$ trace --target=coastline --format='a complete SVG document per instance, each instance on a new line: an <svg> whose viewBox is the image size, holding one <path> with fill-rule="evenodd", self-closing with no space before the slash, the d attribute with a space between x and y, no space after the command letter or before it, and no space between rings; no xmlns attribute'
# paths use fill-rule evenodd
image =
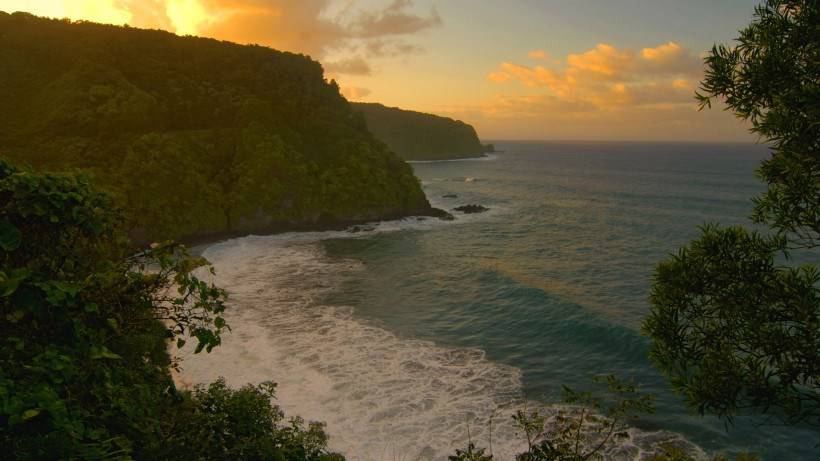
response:
<svg viewBox="0 0 820 461"><path fill-rule="evenodd" d="M261 235L202 248L203 255L215 264L220 283L232 288L229 324L243 335L226 342L209 354L192 355L193 342L180 351L182 369L171 373L177 388L190 390L198 383L208 383L222 376L234 387L270 380L277 382L278 403L287 413L325 422L332 448L355 460L390 459L368 455L398 450L417 454L420 459L441 459L454 447L466 444L471 433L475 440L496 440L495 453L506 460L522 450L512 422L513 410L523 407L543 407L551 413L563 407L560 403L530 400L523 391L523 369L491 358L483 348L450 344L406 336L357 313L360 308L343 303L327 302L327 295L343 288L346 280L368 276L363 266L352 260L329 258L317 243L326 237L356 238L364 234L334 231L322 236L308 232L291 235ZM650 453L658 443L676 443L703 454L701 449L679 432L629 427L629 438L613 450L623 452ZM451 223L405 221L378 223L370 235L404 229L446 226Z"/></svg>
<svg viewBox="0 0 820 461"><path fill-rule="evenodd" d="M495 151L493 152L487 152L471 156L463 157L444 158L438 159L422 159L406 160L406 162L410 164L427 163L452 162L468 161L485 160L492 160L498 157L494 155L503 151Z"/></svg>
<svg viewBox="0 0 820 461"><path fill-rule="evenodd" d="M213 231L214 232L204 231L202 233L185 236L174 240L190 248L213 244L236 238L251 236L267 236L295 232L314 232L343 231L355 226L365 225L379 222L400 220L408 218L437 219L445 219L450 213L444 210L431 206L426 210L417 210L413 212L391 213L380 216L368 218L340 220L307 222L298 223L290 222L275 222L261 226L250 226L244 229ZM135 230L130 237L136 247L143 248L151 244L153 240L140 237Z"/></svg>

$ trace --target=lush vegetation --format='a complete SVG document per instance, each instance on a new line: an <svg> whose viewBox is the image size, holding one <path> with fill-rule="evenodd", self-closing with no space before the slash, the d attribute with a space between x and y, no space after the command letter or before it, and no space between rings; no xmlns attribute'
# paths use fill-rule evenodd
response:
<svg viewBox="0 0 820 461"><path fill-rule="evenodd" d="M772 156L762 163L757 173L769 188L756 199L752 220L769 231L762 234L742 227L704 226L701 237L657 267L651 296L652 310L643 327L653 341L651 359L671 378L671 382L700 413L713 413L729 419L740 413L766 414L768 421L820 426L820 272L816 264L820 237L820 54L820 3L813 1L768 1L757 8L755 21L743 31L734 46L715 46L706 60L707 70L699 97L705 107L715 98L722 99L737 116L751 122L753 131L772 146ZM799 265L792 261L796 251L815 263Z"/></svg>
<svg viewBox="0 0 820 461"><path fill-rule="evenodd" d="M0 391L0 448L7 459L292 459L311 460L339 458L327 453L322 425L312 424L306 429L300 419L285 422L280 409L272 405L273 385L265 384L233 391L220 382L191 392L176 390L169 372L174 365L167 352L169 342L181 347L188 338L197 341L196 351L209 351L221 343L221 333L228 327L223 319L225 292L200 278L210 270L206 261L188 256L183 247L171 244L158 245L136 256L121 231L123 222L108 196L96 191L85 176L74 174L38 174L0 162Z"/></svg>
<svg viewBox="0 0 820 461"><path fill-rule="evenodd" d="M134 237L141 241L232 231L257 231L386 218L426 212L429 206L410 167L370 134L360 113L353 111L334 82L324 80L322 66L306 57L258 46L242 46L210 39L178 36L166 32L39 18L24 13L0 14L0 152L2 156L52 172L78 167L93 172L96 181L113 195L117 204L127 211Z"/></svg>
<svg viewBox="0 0 820 461"><path fill-rule="evenodd" d="M384 142L395 152L406 160L437 160L458 158L479 157L490 147L481 144L474 128L464 122L424 113L403 110L374 103L352 103L354 109L363 113L368 127L376 137Z"/></svg>
<svg viewBox="0 0 820 461"><path fill-rule="evenodd" d="M519 410L512 418L526 449L515 457L516 461L580 461L609 459L613 456L620 458L626 454L619 452L619 443L629 438L628 426L642 415L654 412L653 397L642 393L636 383L623 381L612 375L595 378L597 382L607 384L605 393L577 392L565 387L565 406L546 412L538 410ZM680 445L657 446L657 450L648 461L693 461L697 458ZM478 448L470 439L466 448L456 450L455 454L448 457L449 461L493 461L494 455L486 448ZM735 461L757 461L756 456L740 453L735 456ZM724 461L730 459L718 454L711 461Z"/></svg>

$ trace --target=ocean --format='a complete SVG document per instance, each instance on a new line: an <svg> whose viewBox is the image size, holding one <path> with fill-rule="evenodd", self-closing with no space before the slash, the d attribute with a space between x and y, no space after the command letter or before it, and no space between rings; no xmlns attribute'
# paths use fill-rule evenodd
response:
<svg viewBox="0 0 820 461"><path fill-rule="evenodd" d="M491 446L497 460L511 460L524 446L510 419L515 409L560 409L563 384L578 389L594 389L593 376L611 374L641 383L643 392L656 394L656 413L634 422L630 437L608 451L608 459L643 459L664 443L675 443L701 454L745 449L772 460L816 460L817 433L801 429L761 426L755 418L738 418L732 427L712 416L699 417L685 406L647 359L649 340L640 334L640 325L649 310L648 297L654 265L697 236L702 223L748 224L752 197L763 190L753 171L769 151L764 146L748 144L547 142L496 142L499 152L483 159L412 164L432 204L445 209L476 203L491 209L483 214L460 215L453 222L415 218L375 224L372 230L282 234L235 239L209 246L203 253L216 267L215 282L230 291L228 322L233 330L211 354L182 352L183 378L190 383L207 383L223 375L231 385L272 380L278 383L279 403L288 414L326 422L331 446L352 460L443 460L470 439L479 446Z"/></svg>

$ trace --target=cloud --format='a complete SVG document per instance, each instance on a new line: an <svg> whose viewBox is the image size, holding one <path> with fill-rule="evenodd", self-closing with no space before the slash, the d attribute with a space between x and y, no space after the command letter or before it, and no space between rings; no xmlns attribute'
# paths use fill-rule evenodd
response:
<svg viewBox="0 0 820 461"><path fill-rule="evenodd" d="M323 64L325 69L328 73L338 74L361 75L369 75L373 72L370 66L362 57L353 57Z"/></svg>
<svg viewBox="0 0 820 461"><path fill-rule="evenodd" d="M33 7L31 0L5 0L11 10L29 10L33 8L35 13L55 17L65 17L148 28L159 28L182 34L200 35L241 43L253 43L288 51L307 54L320 59L339 52L349 55L355 49L364 47L368 57L390 57L417 53L422 49L404 39L425 30L440 26L443 21L434 6L427 12L416 12L413 0L395 0L380 7L359 8L356 0L347 0L346 7L338 8L343 0L51 0Z"/></svg>
<svg viewBox="0 0 820 461"><path fill-rule="evenodd" d="M591 113L596 108L591 104L584 101L568 101L549 94L531 94L533 95L512 96L497 95L481 105L482 112L485 117L491 118L514 119L538 117L544 114L561 114L565 117L575 117Z"/></svg>
<svg viewBox="0 0 820 461"><path fill-rule="evenodd" d="M411 0L395 0L382 10L375 12L360 12L347 29L356 37L368 38L395 35L407 35L426 29L442 25L442 20L435 6L431 8L429 16L419 16L405 11L414 4Z"/></svg>
<svg viewBox="0 0 820 461"><path fill-rule="evenodd" d="M120 7L130 13L131 17L127 22L133 27L155 28L167 30L176 30L168 14L166 4L166 0L119 0Z"/></svg>
<svg viewBox="0 0 820 461"><path fill-rule="evenodd" d="M322 55L327 48L347 39L350 34L344 27L337 22L321 15L328 5L328 0L303 0L296 2L285 0L198 0L206 12L207 19L197 26L197 34L243 43L253 43L265 45L284 50L305 53L311 55Z"/></svg>
<svg viewBox="0 0 820 461"><path fill-rule="evenodd" d="M242 43L256 43L290 51L300 52L319 57L336 50L349 50L363 43L380 42L388 38L412 35L427 29L439 26L443 22L434 7L427 15L412 13L413 2L409 0L396 0L382 8L365 10L346 8L333 17L329 15L333 1L323 0L165 0L169 3L175 1L185 1L200 4L204 10L206 19L198 24L197 33ZM396 50L407 45L395 45Z"/></svg>
<svg viewBox="0 0 820 461"><path fill-rule="evenodd" d="M368 57L380 58L387 57L400 57L413 55L422 53L424 50L421 46L394 39L374 39L366 42L364 49Z"/></svg>
<svg viewBox="0 0 820 461"><path fill-rule="evenodd" d="M548 53L542 50L533 50L528 53L528 57L535 59L545 59L548 57Z"/></svg>
<svg viewBox="0 0 820 461"><path fill-rule="evenodd" d="M520 115L557 110L567 113L590 112L609 112L629 107L646 107L660 110L678 105L692 105L694 85L701 74L702 65L698 56L677 43L670 42L638 51L602 43L585 52L569 54L564 67L539 65L527 66L509 62L502 62L496 70L487 75L488 80L497 84L516 82L539 92L533 94L511 98L498 98L488 103L486 114L493 116L506 112ZM514 104L521 105L523 109L513 109Z"/></svg>

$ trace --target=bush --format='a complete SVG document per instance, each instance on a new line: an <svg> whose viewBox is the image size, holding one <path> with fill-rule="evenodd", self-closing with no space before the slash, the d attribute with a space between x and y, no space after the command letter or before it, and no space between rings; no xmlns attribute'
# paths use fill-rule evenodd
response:
<svg viewBox="0 0 820 461"><path fill-rule="evenodd" d="M247 387L234 392L221 382L193 392L177 392L170 377L171 361L167 352L168 340L183 346L186 337L197 340L196 352L209 351L221 343L221 333L228 327L222 317L226 292L196 277L210 267L205 259L190 257L184 247L167 242L137 254L121 234L122 217L105 194L97 192L85 176L73 173L40 174L18 169L0 159L0 417L0 451L11 459L162 459L200 449L198 459L324 459L326 438L320 425L311 424L306 430L299 419L282 428L283 413L271 404L272 386Z"/></svg>

